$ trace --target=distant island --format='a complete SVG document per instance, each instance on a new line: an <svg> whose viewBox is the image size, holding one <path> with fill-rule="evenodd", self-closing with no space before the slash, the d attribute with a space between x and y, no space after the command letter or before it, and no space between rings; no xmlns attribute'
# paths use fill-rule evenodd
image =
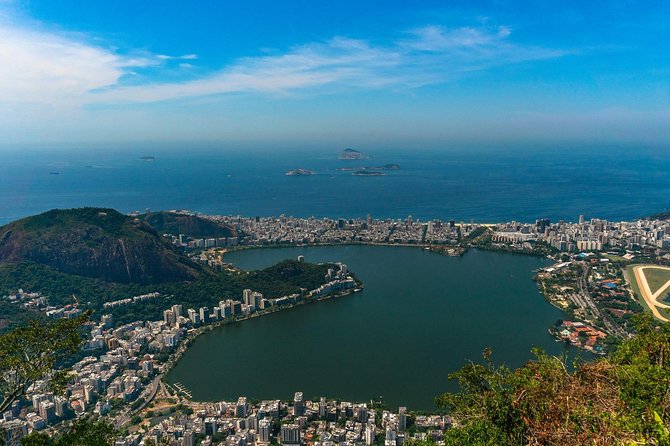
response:
<svg viewBox="0 0 670 446"><path fill-rule="evenodd" d="M305 176L314 175L317 173L313 171L308 169L304 169L300 168L301 169L295 169L287 171L285 175L288 176Z"/></svg>
<svg viewBox="0 0 670 446"><path fill-rule="evenodd" d="M359 151L353 149L347 148L341 152L338 158L341 160L357 160L368 159L369 157L363 153Z"/></svg>
<svg viewBox="0 0 670 446"><path fill-rule="evenodd" d="M382 166L375 166L353 167L340 167L335 170L342 171L376 171L395 170L399 170L400 166L396 164L386 164Z"/></svg>
<svg viewBox="0 0 670 446"><path fill-rule="evenodd" d="M149 162L151 161L155 161L157 159L153 156L142 156L138 159Z"/></svg>

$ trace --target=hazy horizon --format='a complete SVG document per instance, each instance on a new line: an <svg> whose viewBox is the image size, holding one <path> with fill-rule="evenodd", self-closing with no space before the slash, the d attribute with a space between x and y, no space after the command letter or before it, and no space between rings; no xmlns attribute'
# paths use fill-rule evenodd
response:
<svg viewBox="0 0 670 446"><path fill-rule="evenodd" d="M510 144L633 143L666 146L670 139L669 75L670 5L660 2L639 7L634 3L549 2L530 5L523 2L500 3L485 1L446 5L439 1L341 3L333 4L250 2L243 4L162 2L148 5L129 1L95 3L1 0L0 13L0 150L15 150L21 147L113 144L173 144L295 146L333 143L331 147L410 147L426 149L462 144Z"/></svg>

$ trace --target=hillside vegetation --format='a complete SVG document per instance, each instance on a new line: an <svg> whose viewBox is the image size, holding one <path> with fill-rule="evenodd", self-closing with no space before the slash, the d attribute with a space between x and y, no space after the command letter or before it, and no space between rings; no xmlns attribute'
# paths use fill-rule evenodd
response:
<svg viewBox="0 0 670 446"><path fill-rule="evenodd" d="M302 288L313 289L322 284L329 265L318 265L287 260L263 270L242 273L216 272L202 275L192 282L167 282L156 284L114 283L97 279L67 274L45 265L32 262L10 263L0 264L0 296L13 293L20 288L46 295L49 305L61 306L78 302L85 308L95 310L94 319L105 313L111 313L118 324L139 320L159 320L162 316L162 311L174 304L182 304L185 308L214 307L222 299L240 300L244 289L248 288L262 293L267 297L278 297L298 292ZM19 325L32 318L38 317L39 313L24 308L16 303L0 300L0 329ZM114 308L102 309L105 302L121 299L157 291L161 294L160 298Z"/></svg>
<svg viewBox="0 0 670 446"><path fill-rule="evenodd" d="M203 218L193 215L164 211L150 213L140 216L143 220L158 232L162 234L167 233L175 235L183 234L195 238L211 237L215 238L232 237L236 236L235 231L231 228Z"/></svg>
<svg viewBox="0 0 670 446"><path fill-rule="evenodd" d="M192 261L153 229L144 219L129 217L111 209L85 208L65 210L55 210L16 221L0 228L0 296L10 295L21 289L46 295L46 305L60 307L76 303L82 309L95 310L94 319L103 313L111 313L117 323L161 319L163 310L173 304L181 304L187 308L214 307L222 299L240 299L245 288L261 292L267 297L278 297L317 287L323 283L329 265L316 265L287 260L264 270L248 272L216 271ZM172 224L185 224L193 230L204 231L212 236L230 234L230 229L199 218L166 213L151 214L162 222L161 230ZM40 312L24 308L21 303L0 299L0 330L17 326L31 318L42 317ZM159 298L112 308L103 308L104 303L154 292L161 293Z"/></svg>
<svg viewBox="0 0 670 446"><path fill-rule="evenodd" d="M148 284L175 281L191 280L202 274L203 270L161 236L144 221L124 215L112 209L82 208L83 209L54 210L13 222L0 228L0 262L33 262L45 265L64 273L102 279L111 282Z"/></svg>
<svg viewBox="0 0 670 446"><path fill-rule="evenodd" d="M437 405L450 411L458 422L458 426L446 432L445 445L499 446L538 445L572 446L577 445L670 445L668 426L670 419L670 325L655 325L650 316L644 315L637 320L638 336L622 343L613 354L604 359L576 364L573 370L561 359L537 352L535 360L516 370L495 366L490 357L491 351L485 351L483 364L470 363L449 377L458 381L461 389L458 393L442 395L436 398Z"/></svg>

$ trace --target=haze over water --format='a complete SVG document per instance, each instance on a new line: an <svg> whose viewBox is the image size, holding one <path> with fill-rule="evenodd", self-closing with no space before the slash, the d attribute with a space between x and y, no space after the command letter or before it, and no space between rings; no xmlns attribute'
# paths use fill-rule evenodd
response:
<svg viewBox="0 0 670 446"><path fill-rule="evenodd" d="M303 391L306 398L324 396L352 401L363 401L381 396L391 405L404 405L416 410L433 408L433 397L445 390L455 390L454 383L447 383L447 375L463 366L467 360L479 361L484 348L493 347L495 360L515 367L530 359L532 346L538 346L553 354L561 354L563 347L547 334L547 328L561 317L561 313L545 301L532 280L533 270L550 264L547 259L475 250L458 259L413 248L357 246L340 246L239 251L228 255L226 259L242 269L264 268L282 259L304 255L309 262L344 261L366 285L363 292L293 309L219 328L198 338L170 373L169 382L182 382L192 393L195 400L228 400L243 396L258 399L290 399L295 391Z"/></svg>
<svg viewBox="0 0 670 446"><path fill-rule="evenodd" d="M145 148L121 151L32 151L5 157L0 165L0 224L51 209L90 206L112 207L124 212L137 210L186 209L207 213L255 216L281 215L331 217L365 217L368 213L377 218L403 218L410 214L416 218L482 222L529 221L542 217L575 221L579 214L613 220L638 218L670 208L670 153L632 145L631 147L542 148L457 149L437 151L362 150L371 155L371 159L359 161L337 160L339 149L318 149L301 151L225 150L195 151L188 148L170 151ZM348 172L336 171L338 167L373 166L396 162L401 168L382 177L357 177ZM285 171L297 168L313 169L318 174L307 177L286 177ZM141 161L140 156L156 156L156 161Z"/></svg>

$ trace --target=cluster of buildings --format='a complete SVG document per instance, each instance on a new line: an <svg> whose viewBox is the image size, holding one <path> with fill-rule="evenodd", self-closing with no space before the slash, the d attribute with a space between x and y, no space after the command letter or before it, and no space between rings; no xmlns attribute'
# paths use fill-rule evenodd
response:
<svg viewBox="0 0 670 446"><path fill-rule="evenodd" d="M633 329L631 316L642 311L642 306L637 302L623 276L621 265L612 262L606 253L588 253L570 254L570 260L553 265L538 272L537 278L540 289L545 297L553 304L566 312L570 318L582 321L586 324L598 325L600 331L617 337L626 338ZM597 337L592 340L592 344L576 343L569 339L574 346L598 350L593 344L604 338ZM561 339L568 339L561 334Z"/></svg>
<svg viewBox="0 0 670 446"><path fill-rule="evenodd" d="M216 237L218 238L211 237L201 238L188 236L184 234L180 234L176 235L172 234L162 234L167 238L175 245L180 247L197 248L214 248L219 247L223 248L236 246L238 243L238 237Z"/></svg>
<svg viewBox="0 0 670 446"><path fill-rule="evenodd" d="M40 381L33 384L24 398L16 402L0 419L0 427L8 431L5 445L18 445L21 437L33 430L42 430L65 419L81 416L88 413L119 415L129 413L134 404L152 399L161 384L160 375L164 370L172 352L189 333L207 324L228 320L239 320L254 314L262 314L263 310L272 311L282 306L320 297L354 288L357 282L351 277L345 264L338 264L338 268L329 269L323 285L307 292L274 298L265 298L261 293L248 289L244 290L241 301L228 299L221 302L210 311L207 307L183 311L182 305L174 305L164 311L162 321L138 321L115 327L112 315L104 314L99 323L89 322L90 333L83 347L84 354L88 355L74 364L65 394L61 396L49 392L47 382ZM147 299L158 297L156 292L138 298ZM33 299L39 297L38 293L21 293ZM211 422L206 432L216 432L219 428L212 430ZM278 413L276 409L263 409L271 413ZM254 432L259 432L259 426L255 426Z"/></svg>
<svg viewBox="0 0 670 446"><path fill-rule="evenodd" d="M197 247L232 246L239 244L257 246L283 244L328 244L351 243L385 244L456 245L473 231L486 227L492 229L492 242L520 250L529 250L538 242L551 246L561 252L600 251L607 249L617 249L661 255L670 252L670 222L666 220L645 219L633 221L612 222L595 218L587 220L580 214L576 223L563 221L552 222L548 219L538 219L533 224L513 221L488 225L438 220L418 221L409 216L405 219L374 219L370 216L364 219L299 218L282 216L276 217L202 216L233 228L239 235L232 245L229 239L220 245L212 238L208 244L200 243Z"/></svg>
<svg viewBox="0 0 670 446"><path fill-rule="evenodd" d="M16 293L5 296L4 297L8 302L22 305L24 308L31 309L38 309L47 305L46 297L42 295L38 292L29 292L19 289Z"/></svg>
<svg viewBox="0 0 670 446"><path fill-rule="evenodd" d="M89 350L96 349L97 356L86 356L72 366L72 372L64 395L56 395L48 390L47 381L36 381L28 390L25 398L15 402L10 410L2 414L1 427L11 426L14 434L21 431L24 435L33 430L41 430L60 421L90 413L107 414L113 406L118 406L135 401L159 367L151 352L158 352L164 348L163 338L168 329L160 323L140 321L115 328L113 328L111 315L105 315L100 323L90 323L91 334L84 348ZM9 445L18 444L10 441Z"/></svg>
<svg viewBox="0 0 670 446"><path fill-rule="evenodd" d="M238 301L229 299L220 301L218 305L212 308L204 307L197 309L189 309L182 315L182 305L174 305L163 312L163 320L169 327L195 327L236 317L247 317L259 311L266 310L272 310L283 306L295 304L305 300L326 296L336 292L352 290L356 287L356 282L349 274L347 264L338 264L339 270L329 269L326 278L327 282L314 289L302 294L296 293L275 298L266 298L260 293L247 288L243 292L242 301Z"/></svg>
<svg viewBox="0 0 670 446"><path fill-rule="evenodd" d="M645 219L634 221L611 222L606 220L593 218L588 221L580 214L577 223L566 222L562 220L553 223L547 219L539 219L533 224L514 222L496 224L493 238L493 242L506 243L520 245L524 243L542 242L552 246L562 252L595 251L601 251L605 249L613 249L631 251L641 251L647 254L667 255L670 245L670 222L666 220Z"/></svg>
<svg viewBox="0 0 670 446"><path fill-rule="evenodd" d="M586 350L598 353L603 351L603 346L599 343L607 337L606 333L582 322L576 321L563 321L560 327L557 328L557 333L560 338L565 341L576 347L582 348Z"/></svg>
<svg viewBox="0 0 670 446"><path fill-rule="evenodd" d="M60 306L49 305L48 297L43 295L39 292L29 292L19 289L16 293L4 296L2 298L15 305L20 305L24 308L37 311L41 311L47 316L54 319L67 318L74 318L80 315L81 311L77 303Z"/></svg>
<svg viewBox="0 0 670 446"><path fill-rule="evenodd" d="M142 295L135 296L131 298L127 298L114 301L105 302L103 305L104 308L112 308L125 305L132 304L143 301L160 297L160 293L156 292L153 292Z"/></svg>
<svg viewBox="0 0 670 446"><path fill-rule="evenodd" d="M605 262L592 259L592 264L590 272L591 284L589 291L595 302L612 318L618 322L623 323L634 314L639 312L641 308L637 302L632 298L632 295L624 279L621 275L620 269L611 265L610 262Z"/></svg>
<svg viewBox="0 0 670 446"><path fill-rule="evenodd" d="M395 412L371 408L368 404L357 404L349 402L329 400L322 396L318 401L305 400L302 392L296 392L293 401L270 400L253 403L243 396L236 401L201 404L189 415L180 414L171 416L156 424L146 428L143 438L150 438L158 444L166 444L178 446L209 446L213 445L240 446L279 444L289 446L368 446L382 443L386 446L401 446L410 439L432 439L439 442L444 436L444 431L451 426L451 418L444 416L412 416L402 406ZM140 434L134 434L118 441L118 446L130 446L138 444Z"/></svg>
<svg viewBox="0 0 670 446"><path fill-rule="evenodd" d="M234 228L240 235L239 244L246 245L300 244L327 244L350 243L393 244L457 244L459 239L480 226L473 224L458 224L454 221L445 222L438 220L421 222L409 216L405 219L373 219L370 215L365 219L296 218L283 216L276 217L258 217L252 218L236 216L208 216L208 218Z"/></svg>

